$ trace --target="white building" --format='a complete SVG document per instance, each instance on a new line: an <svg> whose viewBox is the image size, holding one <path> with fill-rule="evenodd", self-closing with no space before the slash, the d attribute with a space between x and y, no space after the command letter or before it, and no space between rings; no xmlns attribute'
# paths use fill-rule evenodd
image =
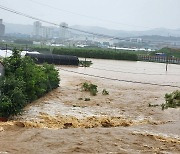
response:
<svg viewBox="0 0 180 154"><path fill-rule="evenodd" d="M34 21L33 28L33 36L37 38L52 38L53 36L53 28L44 26L42 26L41 22L37 21L35 23Z"/></svg>
<svg viewBox="0 0 180 154"><path fill-rule="evenodd" d="M143 41L142 38L130 38L130 42L139 43L141 43Z"/></svg>
<svg viewBox="0 0 180 154"><path fill-rule="evenodd" d="M68 24L67 24L64 22L60 24L59 38L64 39L68 38Z"/></svg>
<svg viewBox="0 0 180 154"><path fill-rule="evenodd" d="M42 35L42 26L41 22L37 21L35 23L34 21L33 28L33 36L37 37L41 37Z"/></svg>
<svg viewBox="0 0 180 154"><path fill-rule="evenodd" d="M53 29L52 28L43 26L42 28L42 32L41 36L44 38L52 38L53 36Z"/></svg>
<svg viewBox="0 0 180 154"><path fill-rule="evenodd" d="M0 19L0 36L3 36L5 33L5 24L4 26L3 21L4 20Z"/></svg>

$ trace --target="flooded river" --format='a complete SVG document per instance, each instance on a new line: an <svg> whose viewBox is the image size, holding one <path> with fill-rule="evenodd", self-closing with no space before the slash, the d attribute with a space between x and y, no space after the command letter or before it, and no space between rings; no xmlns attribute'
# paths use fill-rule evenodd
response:
<svg viewBox="0 0 180 154"><path fill-rule="evenodd" d="M136 62L125 61L105 60L91 59L87 59L92 61L93 63L94 64L90 67L86 68L80 68L82 67L76 68L71 68L70 70L76 71L78 72L85 73L98 76L115 79L131 81L140 82L144 82L160 84L166 84L171 85L180 86L180 65L178 65L168 64L167 71L166 70L166 64L162 63L141 62L140 61Z"/></svg>
<svg viewBox="0 0 180 154"><path fill-rule="evenodd" d="M26 107L21 115L14 117L7 123L0 123L0 153L78 153L143 153L178 153L180 150L180 109L169 109L162 111L160 104L165 103L164 95L180 88L180 65L168 65L168 71L165 70L165 64L142 62L116 61L112 60L107 60L87 59L92 60L93 64L90 68L78 67L56 66L60 73L61 82L59 87L45 96L34 102ZM98 92L97 96L91 96L88 92L82 91L81 85L85 82L92 83L98 85ZM110 95L102 95L102 89L106 89ZM149 104L160 105L156 107L149 107ZM90 101L85 101L87 97Z"/></svg>

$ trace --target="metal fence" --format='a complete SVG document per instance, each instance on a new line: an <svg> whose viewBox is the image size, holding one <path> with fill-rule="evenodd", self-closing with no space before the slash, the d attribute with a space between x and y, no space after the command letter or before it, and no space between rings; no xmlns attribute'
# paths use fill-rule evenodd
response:
<svg viewBox="0 0 180 154"><path fill-rule="evenodd" d="M138 58L139 61L143 61L154 62L165 63L176 64L180 64L180 58L176 58L163 56L151 56L139 55Z"/></svg>

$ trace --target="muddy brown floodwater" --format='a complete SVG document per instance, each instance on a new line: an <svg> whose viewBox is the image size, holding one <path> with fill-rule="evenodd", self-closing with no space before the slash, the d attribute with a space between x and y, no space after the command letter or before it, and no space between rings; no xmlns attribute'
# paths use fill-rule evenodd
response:
<svg viewBox="0 0 180 154"><path fill-rule="evenodd" d="M160 153L164 154L171 153L180 153L180 109L169 109L162 111L160 106L154 107L149 107L149 104L155 105L164 103L164 95L180 88L177 87L161 86L120 81L123 80L143 82L164 85L180 86L180 65L169 65L167 73L165 70L165 64L150 63L106 60L100 60L92 59L93 64L90 68L58 66L60 73L61 82L60 87L54 90L45 96L27 106L22 114L16 117L12 117L11 121L5 122L0 122L0 154L44 154L48 153L52 154L67 153L106 153L110 154L123 153L127 154L146 153ZM84 81L98 85L98 92L97 96L92 96L87 92L81 91L81 86ZM109 91L109 95L102 95L103 88ZM92 77L97 76L114 79L114 80ZM85 98L90 98L90 101L85 101Z"/></svg>

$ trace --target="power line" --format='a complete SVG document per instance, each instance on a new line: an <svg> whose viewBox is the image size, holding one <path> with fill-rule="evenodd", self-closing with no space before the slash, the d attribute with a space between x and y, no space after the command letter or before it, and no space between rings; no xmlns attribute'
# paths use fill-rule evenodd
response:
<svg viewBox="0 0 180 154"><path fill-rule="evenodd" d="M114 72L118 72L130 74L134 74L145 75L153 75L151 76L158 75L167 75L180 76L180 74L157 74L143 73L129 72L117 70L118 71L114 70L106 69L93 67L89 67L89 68L99 70L107 71Z"/></svg>
<svg viewBox="0 0 180 154"><path fill-rule="evenodd" d="M154 29L151 27L143 26L131 24L123 23L110 20L100 18L87 15L82 14L67 10L58 8L51 5L40 2L39 2L32 0L28 0L34 3L39 5L48 7L52 9L54 9L61 12L64 12L72 14L79 16L85 17L88 18L94 19L98 21L102 21L104 22L111 23L119 25L123 25L131 27L143 28L148 29ZM178 31L180 30L175 30Z"/></svg>
<svg viewBox="0 0 180 154"><path fill-rule="evenodd" d="M99 62L96 62L96 64L98 64L99 65L106 68L106 63L103 63L101 62L99 63ZM132 67L132 66L123 66L124 68L132 68L132 69L137 69L137 67ZM116 68L119 69L119 66L116 66L112 64L108 64L109 66L112 66ZM153 69L153 70L158 70L159 68L150 68L152 70ZM172 68L177 70L179 70L180 68ZM144 67L140 67L140 66L138 66L138 70L139 68L143 68L144 69ZM144 61L137 61L137 62L144 62ZM123 70L126 70L126 69L123 69ZM174 64L171 64L174 65ZM160 64L160 63L159 63ZM162 64L162 63L161 63ZM122 69L122 68L121 68Z"/></svg>
<svg viewBox="0 0 180 154"><path fill-rule="evenodd" d="M51 5L46 4L41 2L39 2L32 0L28 0L34 3L39 5L48 7L52 9L54 9L61 12L65 12L71 14L84 17L94 19L100 21L107 22L107 23L111 22L111 23L119 25L123 25L131 27L137 27L142 28L151 29L153 28L142 26L136 25L123 23L117 22L110 20L100 18L86 15L78 13L63 9L58 8Z"/></svg>
<svg viewBox="0 0 180 154"><path fill-rule="evenodd" d="M2 9L9 12L19 15L32 19L46 23L56 26L61 26L59 27L65 28L76 31L88 34L97 36L102 37L113 39L119 40L123 40L125 39L114 36L110 36L108 35L95 33L91 32L78 29L65 26L60 25L46 20L35 17L21 12L14 10L4 6L0 5L0 9Z"/></svg>
<svg viewBox="0 0 180 154"><path fill-rule="evenodd" d="M59 69L64 71L73 73L82 75L87 76L98 78L102 79L106 79L109 80L122 82L131 83L139 84L150 85L156 86L167 87L180 88L180 86L171 85L165 84L150 83L146 82L135 81L127 80L120 79L112 78L102 76L94 75L85 73L75 72L77 71L72 71L60 68Z"/></svg>

